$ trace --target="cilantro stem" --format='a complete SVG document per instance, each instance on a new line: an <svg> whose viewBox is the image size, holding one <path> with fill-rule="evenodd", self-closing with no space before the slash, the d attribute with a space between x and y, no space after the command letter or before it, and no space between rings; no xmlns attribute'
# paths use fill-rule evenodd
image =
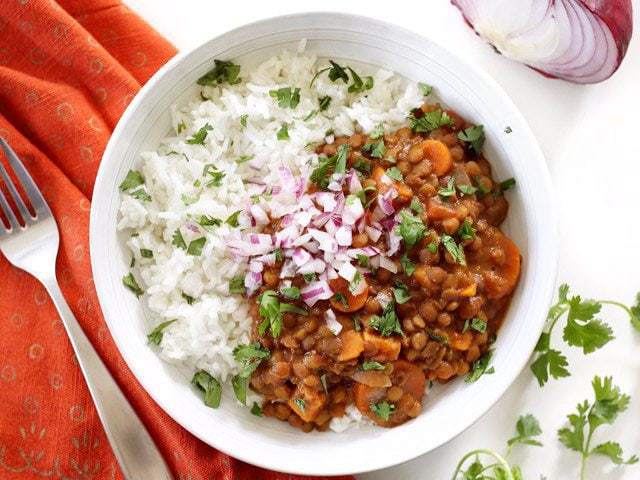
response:
<svg viewBox="0 0 640 480"><path fill-rule="evenodd" d="M589 427L589 431L584 449L581 453L580 479L581 480L585 480L586 476L586 465L587 459L591 453L590 448L591 441L594 431L591 425ZM593 410L593 407L590 409Z"/></svg>
<svg viewBox="0 0 640 480"><path fill-rule="evenodd" d="M616 306L622 309L629 315L631 322L632 326L638 331L640 331L640 322L635 314L631 308L624 304L616 301L606 300L608 301L600 301L599 303L603 304Z"/></svg>
<svg viewBox="0 0 640 480"><path fill-rule="evenodd" d="M491 450L485 449L478 449L470 452L463 456L456 466L456 469L452 477L452 480L456 480L458 478L458 474L461 473L463 466L467 460L471 457L481 454L487 455L495 459L496 463L492 464L491 467L500 466L504 471L505 475L503 480L515 480L512 474L511 468L507 461L502 456L495 452ZM483 471L487 469L484 467Z"/></svg>

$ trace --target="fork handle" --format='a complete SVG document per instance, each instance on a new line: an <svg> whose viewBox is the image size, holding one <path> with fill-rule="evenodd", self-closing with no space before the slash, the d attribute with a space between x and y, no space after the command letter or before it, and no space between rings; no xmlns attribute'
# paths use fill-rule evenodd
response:
<svg viewBox="0 0 640 480"><path fill-rule="evenodd" d="M172 480L173 478L162 456L145 427L131 406L86 336L64 298L55 278L43 282L59 313L72 345L102 424L125 479L130 480Z"/></svg>

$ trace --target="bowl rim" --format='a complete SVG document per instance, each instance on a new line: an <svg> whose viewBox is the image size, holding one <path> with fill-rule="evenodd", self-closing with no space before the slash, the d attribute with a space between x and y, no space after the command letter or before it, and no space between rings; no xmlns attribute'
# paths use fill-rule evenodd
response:
<svg viewBox="0 0 640 480"><path fill-rule="evenodd" d="M545 212L547 247L545 254L546 277L536 286L543 292L538 296L545 302L541 307L545 312L552 299L557 273L557 260L559 255L557 217L551 179L542 151L526 120L505 91L487 72L456 55L433 39L392 23L365 16L328 11L315 11L275 16L248 23L211 38L191 49L179 52L156 72L142 87L125 110L114 129L103 154L93 192L99 192L105 188L106 166L118 160L114 156L114 151L130 119L167 72L176 68L191 55L224 37L254 28L280 22L314 18L319 22L337 18L393 30L414 41L429 44L471 71L510 108L509 115L519 123L519 131L529 145L530 153L537 165L540 184L537 188L548 195ZM166 414L200 440L218 450L242 461L261 467L286 473L312 475L346 475L368 472L404 463L439 447L456 437L476 423L503 395L519 375L527 363L544 325L544 314L526 344L527 355L520 356L517 365L513 365L499 386L475 413L467 424L453 430L447 439L425 450L416 449L406 450L404 455L397 455L389 461L380 455L371 455L367 462L360 462L357 467L340 465L336 467L325 461L320 470L317 465L299 465L290 469L285 462L252 455L253 449L226 448L223 438L218 442L208 437L182 413L170 407L169 402L153 388L154 384L148 381L137 366L133 355L123 350L113 334L114 343L137 381ZM94 254L102 240L98 235L99 211L98 202L92 201L90 215L90 252L94 283L103 316L110 331L114 319L107 314L111 309L108 302L109 286L106 281L97 274L103 270Z"/></svg>

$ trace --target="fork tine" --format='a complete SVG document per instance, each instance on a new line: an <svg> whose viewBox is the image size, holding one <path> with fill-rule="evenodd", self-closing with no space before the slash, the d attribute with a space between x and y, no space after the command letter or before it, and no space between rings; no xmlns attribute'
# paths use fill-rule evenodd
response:
<svg viewBox="0 0 640 480"><path fill-rule="evenodd" d="M19 229L20 227L19 223L8 202L3 192L0 189L0 209L8 219L11 230ZM6 229L4 227L2 220L0 220L0 226L4 228L0 228L0 235L5 233Z"/></svg>
<svg viewBox="0 0 640 480"><path fill-rule="evenodd" d="M4 151L14 172L17 176L29 199L37 215L50 215L51 213L47 204L39 189L22 163L19 158L9 145L4 138L0 137L0 145ZM2 164L0 164L0 174L4 179L26 223L33 218L24 204Z"/></svg>

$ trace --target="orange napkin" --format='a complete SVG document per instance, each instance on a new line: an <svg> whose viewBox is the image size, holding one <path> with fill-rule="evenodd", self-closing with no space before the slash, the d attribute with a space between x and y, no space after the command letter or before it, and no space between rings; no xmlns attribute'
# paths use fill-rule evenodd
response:
<svg viewBox="0 0 640 480"><path fill-rule="evenodd" d="M269 472L228 457L197 440L165 414L141 388L120 357L103 320L93 286L89 256L88 231L91 194L103 150L116 122L140 87L176 50L118 0L4 0L0 9L0 134L12 145L44 193L57 221L62 236L56 271L63 292L80 323L162 451L177 480L248 479L299 479L304 477ZM49 479L64 480L122 479L121 475L98 418L60 320L44 288L28 274L13 268L0 254L0 478L8 480Z"/></svg>

